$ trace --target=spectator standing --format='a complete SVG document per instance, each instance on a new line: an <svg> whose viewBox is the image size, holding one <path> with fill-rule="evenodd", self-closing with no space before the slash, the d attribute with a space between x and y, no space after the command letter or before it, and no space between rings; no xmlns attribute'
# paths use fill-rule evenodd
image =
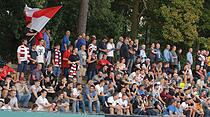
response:
<svg viewBox="0 0 210 117"><path fill-rule="evenodd" d="M24 79L24 74L26 73L27 69L27 61L28 63L30 59L29 48L27 46L27 41L28 40L24 39L20 42L22 42L22 45L19 46L17 50L18 67L17 70L18 73L17 74L18 78L17 76L17 80L22 79Z"/></svg>
<svg viewBox="0 0 210 117"><path fill-rule="evenodd" d="M149 57L151 61L151 63L154 63L155 62L155 58L157 53L155 51L155 43L152 43L151 46L150 50Z"/></svg>
<svg viewBox="0 0 210 117"><path fill-rule="evenodd" d="M51 48L50 42L51 38L50 32L52 32L48 29L44 28L43 31L43 38L45 42L44 46L45 44L45 51L46 65L49 65L51 62L51 50L50 52Z"/></svg>
<svg viewBox="0 0 210 117"><path fill-rule="evenodd" d="M107 39L105 38L101 41L103 42L100 42L98 47L99 49L99 60L102 59L103 55L106 54L107 54Z"/></svg>
<svg viewBox="0 0 210 117"><path fill-rule="evenodd" d="M86 74L87 68L86 59L87 61L87 54L85 50L86 50L86 45L82 45L81 48L78 53L80 60L80 64L79 65L80 67L79 72L80 74L78 82L81 83L82 83L82 81Z"/></svg>
<svg viewBox="0 0 210 117"><path fill-rule="evenodd" d="M158 43L156 44L155 53L156 53L155 56L155 62L159 62L162 61L162 54L160 50L160 44Z"/></svg>
<svg viewBox="0 0 210 117"><path fill-rule="evenodd" d="M119 40L117 43L116 48L117 56L117 60L121 59L120 58L120 50L123 43L123 37L121 36L120 35ZM100 59L100 58L99 57L99 59Z"/></svg>
<svg viewBox="0 0 210 117"><path fill-rule="evenodd" d="M113 42L113 38L110 38L107 44L107 52L108 50L107 55L107 59L112 65L114 62L114 58L115 44Z"/></svg>
<svg viewBox="0 0 210 117"><path fill-rule="evenodd" d="M66 33L62 40L61 45L61 52L63 53L67 50L68 46L70 46L71 43L69 39L70 35L70 31L66 31Z"/></svg>
<svg viewBox="0 0 210 117"><path fill-rule="evenodd" d="M73 47L74 46L70 45L67 50L63 53L62 63L63 71L63 75L67 78L68 78L69 70L69 66L68 62L69 58L72 53L73 49Z"/></svg>
<svg viewBox="0 0 210 117"><path fill-rule="evenodd" d="M30 55L31 59L29 65L30 63L30 73L31 73L28 77L28 81L30 79L32 72L36 67L36 63L38 62L36 62L38 54L36 51L36 45L34 45L36 44L32 45L32 49L30 51Z"/></svg>
<svg viewBox="0 0 210 117"><path fill-rule="evenodd" d="M92 55L93 51L96 52L97 52L96 40L96 36L94 34L91 38L91 44L89 44L88 49L88 55Z"/></svg>
<svg viewBox="0 0 210 117"><path fill-rule="evenodd" d="M173 46L171 52L171 65L172 69L177 69L178 67L178 57L176 53L176 46Z"/></svg>
<svg viewBox="0 0 210 117"><path fill-rule="evenodd" d="M191 48L189 48L189 50L187 54L187 63L188 61L191 65L192 67L193 63L193 54L192 56L193 49Z"/></svg>
<svg viewBox="0 0 210 117"><path fill-rule="evenodd" d="M39 40L39 45L36 46L36 51L38 55L37 58L37 63L42 65L42 71L44 71L45 67L45 49L43 45L44 45L44 40L42 39Z"/></svg>
<svg viewBox="0 0 210 117"><path fill-rule="evenodd" d="M128 46L129 42L128 38L125 38L123 43L120 49L120 58L123 58L121 57L125 58L126 62L127 65L128 61L129 55L128 56L129 48L129 44Z"/></svg>
<svg viewBox="0 0 210 117"><path fill-rule="evenodd" d="M164 55L165 62L171 62L171 58L170 45L167 45L166 48L165 48L163 53Z"/></svg>
<svg viewBox="0 0 210 117"><path fill-rule="evenodd" d="M77 47L79 51L80 50L82 45L86 45L85 46L87 45L86 38L86 34L84 32L82 35L78 37L77 41L75 42L76 44L76 49Z"/></svg>
<svg viewBox="0 0 210 117"><path fill-rule="evenodd" d="M88 78L87 81L92 80L93 77L96 73L97 59L98 61L96 51L95 51L90 55L88 56L87 63L88 63L87 70L87 74Z"/></svg>
<svg viewBox="0 0 210 117"><path fill-rule="evenodd" d="M69 62L68 62L70 65L69 70L69 74L68 78L72 78L71 79L75 77L77 77L77 72L79 64L79 60L80 60L78 53L78 49L76 48L74 48L73 52L69 57Z"/></svg>
<svg viewBox="0 0 210 117"><path fill-rule="evenodd" d="M141 62L144 63L146 61L147 57L145 50L146 49L146 45L142 45L140 52L140 55L139 55L141 59Z"/></svg>
<svg viewBox="0 0 210 117"><path fill-rule="evenodd" d="M128 62L127 63L128 73L131 73L132 68L134 63L135 57L136 52L134 48L134 43L132 39L129 43L129 51L128 49L129 53Z"/></svg>
<svg viewBox="0 0 210 117"><path fill-rule="evenodd" d="M60 45L57 43L56 45L55 43L55 48L52 55L52 63L54 67L53 68L53 72L58 79L61 73L61 62L62 62L60 49Z"/></svg>

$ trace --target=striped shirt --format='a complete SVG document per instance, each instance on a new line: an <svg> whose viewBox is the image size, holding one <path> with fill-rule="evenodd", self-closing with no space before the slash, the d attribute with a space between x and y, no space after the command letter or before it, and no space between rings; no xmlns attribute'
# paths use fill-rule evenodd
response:
<svg viewBox="0 0 210 117"><path fill-rule="evenodd" d="M54 59L55 65L53 66L60 67L61 67L61 54L60 50L56 49L53 51L55 52L54 55Z"/></svg>
<svg viewBox="0 0 210 117"><path fill-rule="evenodd" d="M30 59L30 57L29 48L24 45L20 45L17 50L17 54L19 54L20 60L20 62L25 61L29 61Z"/></svg>

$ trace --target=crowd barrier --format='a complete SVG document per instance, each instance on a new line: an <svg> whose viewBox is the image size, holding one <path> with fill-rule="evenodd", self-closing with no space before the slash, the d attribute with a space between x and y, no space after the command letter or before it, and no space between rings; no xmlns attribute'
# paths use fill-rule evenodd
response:
<svg viewBox="0 0 210 117"><path fill-rule="evenodd" d="M148 116L144 115L146 116L142 115L129 115L131 116L125 115L108 115L100 114L102 115L90 114L82 114L66 113L55 113L49 112L51 113L47 112L25 112L9 111L0 111L0 117L163 117L161 116L150 116L146 115Z"/></svg>

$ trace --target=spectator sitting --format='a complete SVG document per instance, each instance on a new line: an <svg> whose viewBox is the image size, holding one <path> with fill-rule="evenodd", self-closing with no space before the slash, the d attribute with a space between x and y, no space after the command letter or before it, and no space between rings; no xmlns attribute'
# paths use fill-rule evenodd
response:
<svg viewBox="0 0 210 117"><path fill-rule="evenodd" d="M27 108L28 108L28 103L31 97L31 95L29 91L29 89L26 83L27 82L23 80L21 81L19 82L21 83L16 83L15 85L17 89L18 97L18 101L19 99L20 104L22 104L22 107Z"/></svg>
<svg viewBox="0 0 210 117"><path fill-rule="evenodd" d="M33 84L30 88L31 93L31 97L30 102L33 102L34 103L38 97L40 92L41 92L42 89L40 85L40 81L38 80L33 81L35 82L34 85Z"/></svg>
<svg viewBox="0 0 210 117"><path fill-rule="evenodd" d="M15 110L20 110L19 106L18 105L18 100L16 96L16 90L11 90L10 93L9 99L10 97L10 102L9 102L12 109Z"/></svg>
<svg viewBox="0 0 210 117"><path fill-rule="evenodd" d="M40 82L43 78L44 80L44 77L42 71L42 64L37 64L36 69L33 70L32 73L30 81L30 84L33 85L35 80L40 80Z"/></svg>
<svg viewBox="0 0 210 117"><path fill-rule="evenodd" d="M177 105L177 101L176 100L172 100L171 105L170 105L164 110L163 114L166 115L174 116L178 116L178 111L176 107Z"/></svg>
<svg viewBox="0 0 210 117"><path fill-rule="evenodd" d="M12 111L12 109L10 105L10 98L6 98L5 97L4 102L5 105L0 108L4 111Z"/></svg>
<svg viewBox="0 0 210 117"><path fill-rule="evenodd" d="M42 90L41 93L41 94L37 99L35 103L39 106L38 107L37 111L50 111L50 110L53 106L53 104L50 104L46 98L47 94L47 91L46 90Z"/></svg>
<svg viewBox="0 0 210 117"><path fill-rule="evenodd" d="M77 88L73 88L72 97L73 95L73 106L72 104L73 108L72 106L73 110L74 114L75 112L79 112L80 111L79 108L82 107L82 112L85 113L85 107L82 94L83 88L82 89L82 84L78 83L76 87Z"/></svg>
<svg viewBox="0 0 210 117"><path fill-rule="evenodd" d="M92 110L93 106L94 105L95 105L96 111L96 113L100 113L100 104L97 93L96 92L95 87L96 86L92 85L87 89L86 88L86 93L85 97L87 97L85 99L88 104L88 109L89 113L92 113L93 108Z"/></svg>
<svg viewBox="0 0 210 117"><path fill-rule="evenodd" d="M117 112L117 114L121 115L122 113L122 108L121 107L117 102L119 98L118 93L114 93L113 96L109 97L107 101L109 109L110 114L115 114L113 113Z"/></svg>

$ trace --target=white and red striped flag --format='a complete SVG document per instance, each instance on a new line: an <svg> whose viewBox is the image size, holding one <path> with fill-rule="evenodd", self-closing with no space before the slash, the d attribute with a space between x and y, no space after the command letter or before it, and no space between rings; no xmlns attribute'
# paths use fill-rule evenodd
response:
<svg viewBox="0 0 210 117"><path fill-rule="evenodd" d="M35 31L40 32L42 29L47 23L58 11L62 6L56 6L58 7L53 7L47 8L40 10L34 12L32 16L31 28L29 29L37 30Z"/></svg>
<svg viewBox="0 0 210 117"><path fill-rule="evenodd" d="M25 16L25 20L27 25L30 23L31 23L33 13L41 9L37 8L31 8L26 5L24 9ZM29 28L30 28L30 27L29 26Z"/></svg>

